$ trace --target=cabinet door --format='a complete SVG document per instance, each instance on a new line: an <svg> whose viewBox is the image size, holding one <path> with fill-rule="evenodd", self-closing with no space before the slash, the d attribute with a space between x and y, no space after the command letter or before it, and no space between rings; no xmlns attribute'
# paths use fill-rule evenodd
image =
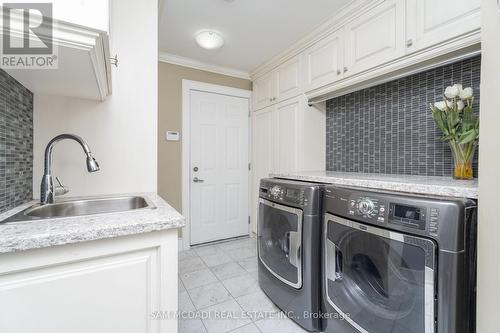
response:
<svg viewBox="0 0 500 333"><path fill-rule="evenodd" d="M275 73L271 72L259 78L253 82L253 109L258 110L271 105L274 100L275 96L274 74Z"/></svg>
<svg viewBox="0 0 500 333"><path fill-rule="evenodd" d="M269 175L273 170L273 156L274 152L273 137L273 128L274 124L273 120L274 112L273 113L274 107L267 107L267 108L254 112L253 117L252 135L253 139L252 149L253 153L252 164L253 175L252 188L252 203L253 229L255 232L257 214L258 200L258 195L260 179L269 177Z"/></svg>
<svg viewBox="0 0 500 333"><path fill-rule="evenodd" d="M481 24L480 15L480 0L407 0L407 48L408 52L412 52L445 42L450 39L455 38L467 33L480 29Z"/></svg>
<svg viewBox="0 0 500 333"><path fill-rule="evenodd" d="M277 101L282 101L289 98L294 97L300 94L300 85L301 81L300 74L300 57L295 57L280 66L275 70L275 77L276 87Z"/></svg>
<svg viewBox="0 0 500 333"><path fill-rule="evenodd" d="M102 31L109 32L109 0L52 0L50 1L44 1L52 3L52 17L55 19L77 24L86 27L97 29ZM32 1L36 3L40 1Z"/></svg>
<svg viewBox="0 0 500 333"><path fill-rule="evenodd" d="M305 51L304 58L306 75L306 90L309 91L336 81L342 78L342 72L344 65L344 30L340 29L327 37L321 40Z"/></svg>
<svg viewBox="0 0 500 333"><path fill-rule="evenodd" d="M274 162L275 171L281 173L297 172L297 165L299 133L299 112L301 104L299 97L280 103L275 106L274 146L275 147Z"/></svg>
<svg viewBox="0 0 500 333"><path fill-rule="evenodd" d="M404 0L387 0L369 11L356 18L346 25L346 75L351 75L383 64L404 55L405 51L405 5Z"/></svg>

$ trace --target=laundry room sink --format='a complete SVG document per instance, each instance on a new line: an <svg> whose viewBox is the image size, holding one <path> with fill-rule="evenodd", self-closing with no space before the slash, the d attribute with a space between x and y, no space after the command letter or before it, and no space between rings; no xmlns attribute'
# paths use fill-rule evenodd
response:
<svg viewBox="0 0 500 333"><path fill-rule="evenodd" d="M126 196L122 197L91 198L72 200L67 200L45 205L37 204L26 209L1 222L0 223L18 222L25 221L45 219L70 217L109 213L121 212L149 208L149 209L156 208L149 199L143 196Z"/></svg>

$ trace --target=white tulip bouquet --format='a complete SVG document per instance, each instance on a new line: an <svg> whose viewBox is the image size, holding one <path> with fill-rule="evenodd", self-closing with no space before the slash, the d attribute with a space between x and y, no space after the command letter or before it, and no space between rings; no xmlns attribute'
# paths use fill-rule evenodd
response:
<svg viewBox="0 0 500 333"><path fill-rule="evenodd" d="M446 88L444 94L444 100L437 102L430 106L432 112L432 116L436 124L443 133L442 139L450 144L455 163L453 175L456 179L473 179L472 161L476 149L478 145L479 135L479 117L473 114L473 88L463 88L459 83Z"/></svg>

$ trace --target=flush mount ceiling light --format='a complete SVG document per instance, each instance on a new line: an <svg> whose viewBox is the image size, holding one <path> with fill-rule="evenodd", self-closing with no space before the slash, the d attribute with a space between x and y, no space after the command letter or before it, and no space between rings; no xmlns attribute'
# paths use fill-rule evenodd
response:
<svg viewBox="0 0 500 333"><path fill-rule="evenodd" d="M205 49L212 50L221 48L224 44L224 40L223 38L219 33L212 30L204 30L199 32L198 32L195 37L196 43L201 47Z"/></svg>

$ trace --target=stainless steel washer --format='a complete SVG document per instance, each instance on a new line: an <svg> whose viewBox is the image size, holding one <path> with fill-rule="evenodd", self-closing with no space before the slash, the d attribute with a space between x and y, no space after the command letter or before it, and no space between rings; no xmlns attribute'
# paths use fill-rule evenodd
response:
<svg viewBox="0 0 500 333"><path fill-rule="evenodd" d="M399 333L460 333L471 332L474 326L475 278L475 237L476 233L475 202L470 200L450 199L333 187L326 187L324 225L322 234L323 276L323 304L326 332Z"/></svg>
<svg viewBox="0 0 500 333"><path fill-rule="evenodd" d="M322 211L322 196L324 187L319 184L277 179L263 179L260 184L259 213L257 235L259 270L259 285L271 300L293 320L309 331L319 331L321 322L320 317L320 242Z"/></svg>

